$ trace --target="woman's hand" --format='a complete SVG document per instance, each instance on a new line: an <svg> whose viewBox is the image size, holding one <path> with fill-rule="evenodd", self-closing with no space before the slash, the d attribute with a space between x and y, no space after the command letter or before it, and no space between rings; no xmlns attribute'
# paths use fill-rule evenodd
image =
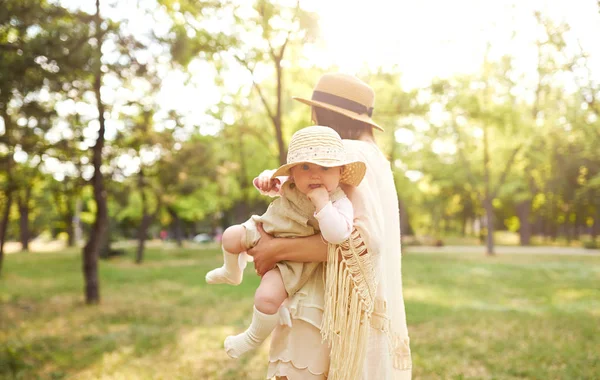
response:
<svg viewBox="0 0 600 380"><path fill-rule="evenodd" d="M277 262L276 255L277 253L274 240L276 239L264 231L261 223L257 224L257 229L261 236L256 246L248 250L247 253L254 258L254 262L256 273L261 277L268 271L274 268Z"/></svg>

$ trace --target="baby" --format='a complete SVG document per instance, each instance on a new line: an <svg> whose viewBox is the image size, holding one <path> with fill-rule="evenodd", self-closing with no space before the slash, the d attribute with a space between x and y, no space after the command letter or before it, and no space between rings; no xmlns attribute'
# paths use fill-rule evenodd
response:
<svg viewBox="0 0 600 380"><path fill-rule="evenodd" d="M256 225L262 223L264 230L275 237L303 237L312 235L320 232L324 240L333 244L341 243L349 237L353 228L353 210L352 205L340 187L340 183L356 187L362 180L366 171L366 165L362 162L348 158L340 136L330 127L312 126L301 129L291 137L286 163L269 176L262 175L254 180L254 185L264 194L278 197L269 206L266 212L260 216L255 215L241 225L235 225L226 229L222 237L222 248L225 262L223 266L209 272L205 277L208 284L224 283L238 285L241 281L247 258L245 251L255 246L260 238ZM258 346L268 337L279 321L278 310L286 298L296 293L318 267L319 263L284 262L277 263L275 268L265 273L255 294L254 313L250 327L239 335L227 337L224 344L228 355L235 358Z"/></svg>

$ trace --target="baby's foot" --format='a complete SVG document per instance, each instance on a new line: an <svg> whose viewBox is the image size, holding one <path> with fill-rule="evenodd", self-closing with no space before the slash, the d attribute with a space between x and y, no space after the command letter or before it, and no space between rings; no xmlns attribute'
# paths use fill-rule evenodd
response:
<svg viewBox="0 0 600 380"><path fill-rule="evenodd" d="M242 280L242 274L241 270L236 273L230 273L224 266L219 268L212 270L206 274L205 279L208 284L222 284L239 285Z"/></svg>
<svg viewBox="0 0 600 380"><path fill-rule="evenodd" d="M229 336L225 339L224 344L225 350L228 355L233 358L238 358L242 355L249 351L254 349L260 346L264 340L261 340L256 337L251 335L248 330L243 333L233 336Z"/></svg>
<svg viewBox="0 0 600 380"><path fill-rule="evenodd" d="M243 333L233 336L227 337L224 342L224 346L227 354L233 358L238 358L245 353L261 345L263 341L267 338L276 326L279 320L278 314L265 314L259 311L254 306L252 322L248 329Z"/></svg>
<svg viewBox="0 0 600 380"><path fill-rule="evenodd" d="M247 264L247 259L248 255L246 253L236 254L232 254L224 250L223 249L224 261L224 265L207 273L205 279L208 284L223 284L238 285L241 283L243 275L243 271Z"/></svg>

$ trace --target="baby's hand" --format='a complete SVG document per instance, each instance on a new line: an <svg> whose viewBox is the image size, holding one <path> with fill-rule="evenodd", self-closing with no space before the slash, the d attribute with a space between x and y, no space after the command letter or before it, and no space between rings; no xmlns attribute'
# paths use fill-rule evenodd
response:
<svg viewBox="0 0 600 380"><path fill-rule="evenodd" d="M316 207L316 212L319 212L330 200L328 191L324 186L320 186L320 187L310 190L306 195Z"/></svg>
<svg viewBox="0 0 600 380"><path fill-rule="evenodd" d="M255 178L253 182L256 187L261 191L266 193L273 190L277 190L277 186L281 183L277 178L272 178L273 170L264 170L259 176Z"/></svg>

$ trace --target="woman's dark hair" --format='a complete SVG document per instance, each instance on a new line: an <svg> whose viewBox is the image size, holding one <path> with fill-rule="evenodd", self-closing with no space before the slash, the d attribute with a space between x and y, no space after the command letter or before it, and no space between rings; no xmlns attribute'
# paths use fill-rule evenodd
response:
<svg viewBox="0 0 600 380"><path fill-rule="evenodd" d="M313 107L315 121L318 125L330 127L336 131L340 136L343 139L357 140L362 134L366 132L373 137L372 131L373 127L371 125L361 121L356 120L333 111L319 107Z"/></svg>

